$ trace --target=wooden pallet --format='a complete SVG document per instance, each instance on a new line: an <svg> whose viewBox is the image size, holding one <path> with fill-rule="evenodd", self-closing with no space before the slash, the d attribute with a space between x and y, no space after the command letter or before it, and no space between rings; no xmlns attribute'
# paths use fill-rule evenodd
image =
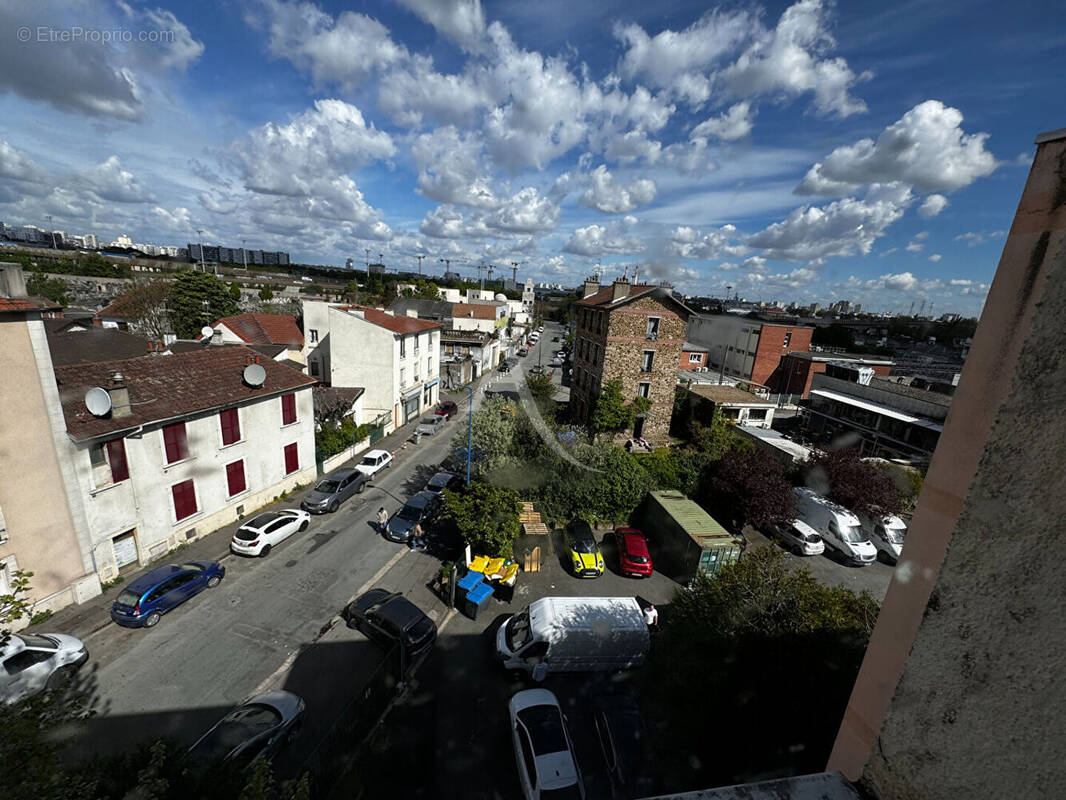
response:
<svg viewBox="0 0 1066 800"><path fill-rule="evenodd" d="M549 534L549 529L547 525L542 522L523 523L523 530L525 534L534 535L545 535Z"/></svg>

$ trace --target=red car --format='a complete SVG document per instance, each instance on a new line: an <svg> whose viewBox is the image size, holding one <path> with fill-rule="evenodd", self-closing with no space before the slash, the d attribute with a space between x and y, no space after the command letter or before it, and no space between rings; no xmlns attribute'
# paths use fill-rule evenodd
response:
<svg viewBox="0 0 1066 800"><path fill-rule="evenodd" d="M617 528L615 533L620 569L624 575L639 577L650 577L653 571L653 565L646 539L640 531L632 528Z"/></svg>
<svg viewBox="0 0 1066 800"><path fill-rule="evenodd" d="M457 404L451 401L445 401L438 404L435 414L439 416L444 416L448 419L450 419L457 413L458 409Z"/></svg>

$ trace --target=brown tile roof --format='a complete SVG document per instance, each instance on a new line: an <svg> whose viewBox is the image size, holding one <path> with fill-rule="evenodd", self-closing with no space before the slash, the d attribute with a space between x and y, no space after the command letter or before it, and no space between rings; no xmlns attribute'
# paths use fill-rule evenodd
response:
<svg viewBox="0 0 1066 800"><path fill-rule="evenodd" d="M689 391L716 403L729 404L743 403L752 404L773 405L772 403L751 393L735 387L723 384L694 384L689 387Z"/></svg>
<svg viewBox="0 0 1066 800"><path fill-rule="evenodd" d="M59 310L62 306L44 298L35 297L15 298L7 298L0 295L0 313L9 312L17 312L39 310Z"/></svg>
<svg viewBox="0 0 1066 800"><path fill-rule="evenodd" d="M215 409L234 406L253 399L269 397L317 383L314 379L278 362L259 356L259 362L266 371L266 379L262 387L252 388L243 383L242 376L248 358L257 354L243 346L216 346L182 354L142 356L138 358L72 365L56 366L55 372L68 433L75 440L80 441L134 428L138 426L191 415ZM106 387L111 370L120 371L126 381L131 403L131 415L123 418L95 417L85 408L84 395L91 387Z"/></svg>
<svg viewBox="0 0 1066 800"><path fill-rule="evenodd" d="M281 344L302 347L304 343L304 336L297 323L296 317L291 315L273 314L244 313L221 318L211 326L225 325L245 342L251 344Z"/></svg>
<svg viewBox="0 0 1066 800"><path fill-rule="evenodd" d="M453 317L464 318L471 318L485 320L496 320L496 306L483 304L459 303L451 304L451 312Z"/></svg>
<svg viewBox="0 0 1066 800"><path fill-rule="evenodd" d="M613 284L604 287L595 293L576 302L579 304L592 306L609 305L612 303L614 289ZM655 287L644 284L629 284L626 299L635 299L659 287Z"/></svg>
<svg viewBox="0 0 1066 800"><path fill-rule="evenodd" d="M371 323L387 329L395 333L406 334L441 328L441 324L418 318L388 314L381 310L359 305L353 306L340 306L342 310L363 312L364 318Z"/></svg>

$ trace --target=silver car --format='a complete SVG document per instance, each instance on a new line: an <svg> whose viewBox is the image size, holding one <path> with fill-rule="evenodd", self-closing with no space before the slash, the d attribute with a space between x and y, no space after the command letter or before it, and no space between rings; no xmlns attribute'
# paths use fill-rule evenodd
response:
<svg viewBox="0 0 1066 800"><path fill-rule="evenodd" d="M444 415L433 415L422 418L415 432L424 435L432 435L439 430L443 428L448 418Z"/></svg>
<svg viewBox="0 0 1066 800"><path fill-rule="evenodd" d="M215 763L223 762L242 770L259 757L270 760L295 736L305 713L306 705L303 699L287 691L277 690L253 697L224 717L190 748L188 755L191 763L205 767Z"/></svg>
<svg viewBox="0 0 1066 800"><path fill-rule="evenodd" d="M8 641L0 647L0 704L14 704L47 688L54 688L88 660L88 653L83 643L75 637L62 634L11 634Z"/></svg>
<svg viewBox="0 0 1066 800"><path fill-rule="evenodd" d="M324 477L307 496L301 504L301 508L312 513L318 513L335 512L343 501L355 494L363 492L370 479L366 474L353 468L341 468Z"/></svg>

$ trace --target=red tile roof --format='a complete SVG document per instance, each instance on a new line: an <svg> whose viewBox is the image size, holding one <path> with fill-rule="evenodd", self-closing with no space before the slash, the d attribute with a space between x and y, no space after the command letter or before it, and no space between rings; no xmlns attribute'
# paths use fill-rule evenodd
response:
<svg viewBox="0 0 1066 800"><path fill-rule="evenodd" d="M392 315L380 310L359 305L354 306L342 306L342 310L353 311L361 311L367 321L396 333L403 334L415 333L442 327L439 323L404 315Z"/></svg>
<svg viewBox="0 0 1066 800"><path fill-rule="evenodd" d="M291 315L273 314L244 313L221 318L211 326L216 327L222 323L245 342L251 344L283 344L303 348L304 336L297 323L296 317Z"/></svg>
<svg viewBox="0 0 1066 800"><path fill-rule="evenodd" d="M611 305L614 293L614 289L613 285L609 285L602 288L595 293L576 302L579 304L584 305ZM629 284L627 293L624 297L627 299L634 299L659 287L655 287L644 284Z"/></svg>
<svg viewBox="0 0 1066 800"><path fill-rule="evenodd" d="M215 409L234 406L258 398L268 397L315 384L317 380L280 363L259 355L259 362L267 372L263 386L254 389L243 382L242 375L248 359L258 354L243 346L206 346L200 351L169 355L153 355L110 361L57 366L55 372L68 433L75 440L80 441L134 428L141 425L188 416ZM95 417L85 408L84 395L91 387L106 387L111 370L119 371L126 380L131 404L131 415L123 418Z"/></svg>
<svg viewBox="0 0 1066 800"><path fill-rule="evenodd" d="M486 320L496 320L496 306L484 304L462 303L452 304L452 316L460 318L470 318Z"/></svg>
<svg viewBox="0 0 1066 800"><path fill-rule="evenodd" d="M7 298L0 295L0 313L7 312L16 312L38 310L53 310L62 308L62 306L47 299L34 297L16 298Z"/></svg>

